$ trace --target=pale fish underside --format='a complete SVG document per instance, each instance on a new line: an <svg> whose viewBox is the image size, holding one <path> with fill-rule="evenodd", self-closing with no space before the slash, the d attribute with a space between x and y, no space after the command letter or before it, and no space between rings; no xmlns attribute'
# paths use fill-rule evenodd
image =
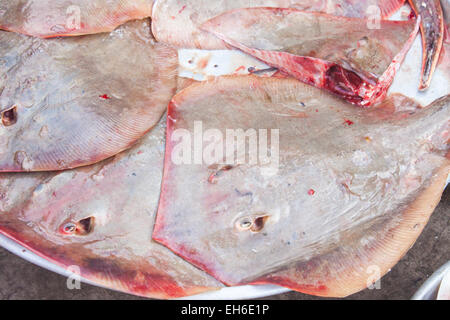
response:
<svg viewBox="0 0 450 320"><path fill-rule="evenodd" d="M0 110L1 114L0 133L0 171L43 171L67 169L92 164L112 156L130 147L157 123L164 112L176 89L177 52L162 44L155 43L150 31L149 19L127 23L110 33L58 39L40 39L0 30Z"/></svg>
<svg viewBox="0 0 450 320"><path fill-rule="evenodd" d="M272 283L310 294L325 296L346 296L367 287L368 268L374 267L383 276L414 243L440 199L449 171L448 148L450 121L450 96L443 97L426 108L420 108L407 98L401 98L397 106L388 103L375 109L362 109L346 103L331 95L292 79L260 78L250 76L241 78L231 77L193 85L177 94L169 105L165 169L161 196L153 238L184 258L228 285ZM219 130L225 138L227 129L255 130L260 138L259 129L266 130L270 154L279 156L279 161L265 162L260 158L256 164L248 161L230 163L221 158L212 163L174 160L183 154L195 154L195 145L190 151L181 143L188 132L193 142L196 123L201 123L205 136L208 129ZM225 156L230 151L216 151L229 142L211 138L204 145L204 156L213 154ZM279 150L272 149L272 130L279 130Z"/></svg>
<svg viewBox="0 0 450 320"><path fill-rule="evenodd" d="M156 39L162 42L166 42L181 48L220 49L226 48L225 43L200 29L201 25L210 19L227 11L240 8L261 7L294 8L302 10L327 13L338 16L355 17L361 18L366 17L387 18L403 5L404 0L377 0L373 1L367 0L317 0L313 1L309 0L213 0L157 0L152 13L152 29Z"/></svg>
<svg viewBox="0 0 450 320"><path fill-rule="evenodd" d="M0 0L0 29L16 32L38 37L45 38L61 36L76 36L86 34L105 32L110 32L120 25L130 20L139 19L150 17L154 0L79 0L75 1L69 0Z"/></svg>
<svg viewBox="0 0 450 320"><path fill-rule="evenodd" d="M151 237L160 191L164 154L165 116L156 127L131 149L112 158L91 166L60 172L22 173L0 173L0 232L13 239L51 262L68 269L80 271L82 277L102 286L138 295L157 298L170 298L186 296L223 287L220 283L174 254L163 246L152 241Z"/></svg>

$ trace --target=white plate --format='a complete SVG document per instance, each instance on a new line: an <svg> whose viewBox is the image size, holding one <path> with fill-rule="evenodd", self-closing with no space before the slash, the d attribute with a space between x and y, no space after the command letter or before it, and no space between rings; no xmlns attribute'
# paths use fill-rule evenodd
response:
<svg viewBox="0 0 450 320"><path fill-rule="evenodd" d="M270 68L261 62L239 51L225 50L208 51L202 50L179 50L180 76L202 81L209 76L217 76L229 74L246 74L249 67L258 69ZM420 36L418 36L407 56L391 88L389 93L401 93L407 96L415 98L421 105L426 105L438 98L450 93L448 76L441 70L436 70L430 89L424 93L417 91L420 76L422 51ZM284 293L291 290L273 285L247 285L236 287L228 288L184 298L185 299L214 299L218 300L233 299L254 299ZM0 234L0 245L9 251L34 264L67 277L71 275L70 271L53 264L31 252L15 242ZM409 11L409 7L404 7L393 18L398 18L401 11ZM83 282L97 286L99 285L82 278ZM201 69L196 66L202 65Z"/></svg>

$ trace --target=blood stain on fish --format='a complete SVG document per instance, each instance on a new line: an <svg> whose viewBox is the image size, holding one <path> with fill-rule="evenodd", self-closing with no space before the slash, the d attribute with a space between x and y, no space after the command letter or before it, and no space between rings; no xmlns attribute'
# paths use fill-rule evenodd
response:
<svg viewBox="0 0 450 320"><path fill-rule="evenodd" d="M104 95L100 95L99 97L105 100L108 100L112 98L110 97L106 94L102 94Z"/></svg>
<svg viewBox="0 0 450 320"><path fill-rule="evenodd" d="M348 119L345 119L344 122L346 124L349 126L353 125L354 123L354 122Z"/></svg>

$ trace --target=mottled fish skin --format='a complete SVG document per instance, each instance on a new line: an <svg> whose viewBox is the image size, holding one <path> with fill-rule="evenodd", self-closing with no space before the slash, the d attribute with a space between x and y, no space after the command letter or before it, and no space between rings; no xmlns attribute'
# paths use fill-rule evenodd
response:
<svg viewBox="0 0 450 320"><path fill-rule="evenodd" d="M105 32L110 32L120 25L130 20L139 19L150 17L153 4L153 0L80 0L76 1L66 0L0 0L0 29L16 32L38 37L45 38L61 36L73 36Z"/></svg>
<svg viewBox="0 0 450 320"><path fill-rule="evenodd" d="M365 19L332 16L327 14L306 12L294 9L264 8L249 8L229 11L206 22L202 27L227 43L304 82L330 91L355 104L363 106L370 106L383 100L406 54L410 48L418 31L419 25L417 20L401 21L380 21L373 25Z"/></svg>
<svg viewBox="0 0 450 320"><path fill-rule="evenodd" d="M441 6L443 10L444 18L446 23L449 24L450 22L450 0L441 0Z"/></svg>
<svg viewBox="0 0 450 320"><path fill-rule="evenodd" d="M438 63L444 39L444 22L443 11L439 0L408 0L417 16L420 16L421 20L421 28L423 51L422 73L419 88L419 90L426 90L430 86L434 71Z"/></svg>
<svg viewBox="0 0 450 320"><path fill-rule="evenodd" d="M128 148L153 127L161 117L176 89L177 52L162 44L156 44L150 33L148 20L130 22L109 33L59 39L40 39L0 30L0 111L1 115L0 132L0 172L61 170L96 163Z"/></svg>
<svg viewBox="0 0 450 320"><path fill-rule="evenodd" d="M292 79L259 78L250 76L224 78L192 85L176 95L169 106L165 165L162 191L153 238L195 265L228 285L251 283L273 283L311 294L325 296L347 296L367 286L367 268L376 263L382 275L401 258L416 240L442 194L450 168L446 154L449 150L450 96L446 96L427 108L419 108L407 98L399 99L399 107L358 108L320 90ZM203 133L210 129L219 130L225 138L227 129L279 130L279 167L263 165L260 158L257 164L226 162L219 160L213 163L193 164L178 163L173 160L180 151L181 133L193 135L194 121L201 121ZM429 185L436 187L435 197L420 201ZM204 143L203 156L212 149L210 140ZM273 132L267 132L270 150L274 144L270 143ZM348 281L351 274L355 274L355 282ZM389 231L398 230L393 239ZM340 276L349 285L342 285ZM416 214L419 218L410 220Z"/></svg>
<svg viewBox="0 0 450 320"><path fill-rule="evenodd" d="M450 43L450 0L443 0L441 1L441 5L443 12L444 20L446 25L445 27L446 31L445 29L444 41L447 43Z"/></svg>
<svg viewBox="0 0 450 320"><path fill-rule="evenodd" d="M169 43L177 47L184 48L215 49L222 49L227 48L225 43L200 29L202 24L218 15L230 10L241 8L262 7L295 8L303 10L328 13L334 15L352 17L388 17L403 5L404 0L377 0L373 1L363 0L331 0L219 0L157 0L152 13L152 31L158 41Z"/></svg>
<svg viewBox="0 0 450 320"><path fill-rule="evenodd" d="M92 166L59 172L31 173L0 173L0 232L17 241L49 261L65 268L75 266L79 268L82 277L109 288L133 294L156 298L168 298L181 297L219 288L223 286L211 277L190 265L163 246L150 240L160 192L164 154L165 136L165 116L157 126L130 150Z"/></svg>

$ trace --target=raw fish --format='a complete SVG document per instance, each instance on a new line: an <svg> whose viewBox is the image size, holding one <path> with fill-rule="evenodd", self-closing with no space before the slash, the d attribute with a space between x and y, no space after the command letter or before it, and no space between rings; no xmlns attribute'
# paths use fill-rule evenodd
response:
<svg viewBox="0 0 450 320"><path fill-rule="evenodd" d="M421 29L423 52L423 56L421 81L419 87L420 90L426 90L430 85L434 71L438 63L444 39L444 22L443 11L439 0L408 0L416 14L421 20L420 30Z"/></svg>
<svg viewBox="0 0 450 320"><path fill-rule="evenodd" d="M240 8L261 7L295 8L303 10L328 13L334 15L350 17L366 17L376 19L387 18L403 5L404 0L330 0L212 0L157 0L152 13L152 31L158 41L169 43L177 47L184 48L215 49L223 49L227 46L220 40L201 30L200 26L210 19L227 11Z"/></svg>
<svg viewBox="0 0 450 320"><path fill-rule="evenodd" d="M313 295L340 297L362 290L387 272L412 246L438 203L450 171L449 151L450 113L450 96L445 96L424 109L407 97L392 97L378 108L364 109L356 107L320 90L292 79L260 78L249 76L223 78L190 86L176 95L169 106L165 165L162 191L153 238L193 264L228 285L273 283ZM229 140L227 130L241 129L241 143ZM239 134L235 131L229 138Z"/></svg>
<svg viewBox="0 0 450 320"><path fill-rule="evenodd" d="M364 19L331 16L326 14L305 12L294 9L262 8L251 8L229 11L205 23L202 28L212 33L229 44L304 82L330 91L355 104L368 106L382 101L416 36L418 28L418 22L414 20L404 21L379 21L377 25L372 25Z"/></svg>
<svg viewBox="0 0 450 320"><path fill-rule="evenodd" d="M129 22L111 33L58 39L40 39L0 30L0 171L42 171L61 170L95 163L112 156L130 147L159 121L176 89L177 52L162 44L155 43L149 29L149 20Z"/></svg>
<svg viewBox="0 0 450 320"><path fill-rule="evenodd" d="M158 298L174 298L220 288L222 285L209 276L190 265L164 247L150 240L159 197L163 166L165 135L165 116L156 127L131 149L112 158L91 166L60 172L30 173L0 173L0 232L13 239L51 262L70 270L79 272L82 277L109 288L143 296Z"/></svg>
<svg viewBox="0 0 450 320"><path fill-rule="evenodd" d="M0 0L0 29L12 31L43 38L62 36L73 36L103 32L110 32L120 25L130 20L139 19L150 17L153 3L153 0L79 0L75 1L67 0Z"/></svg>

